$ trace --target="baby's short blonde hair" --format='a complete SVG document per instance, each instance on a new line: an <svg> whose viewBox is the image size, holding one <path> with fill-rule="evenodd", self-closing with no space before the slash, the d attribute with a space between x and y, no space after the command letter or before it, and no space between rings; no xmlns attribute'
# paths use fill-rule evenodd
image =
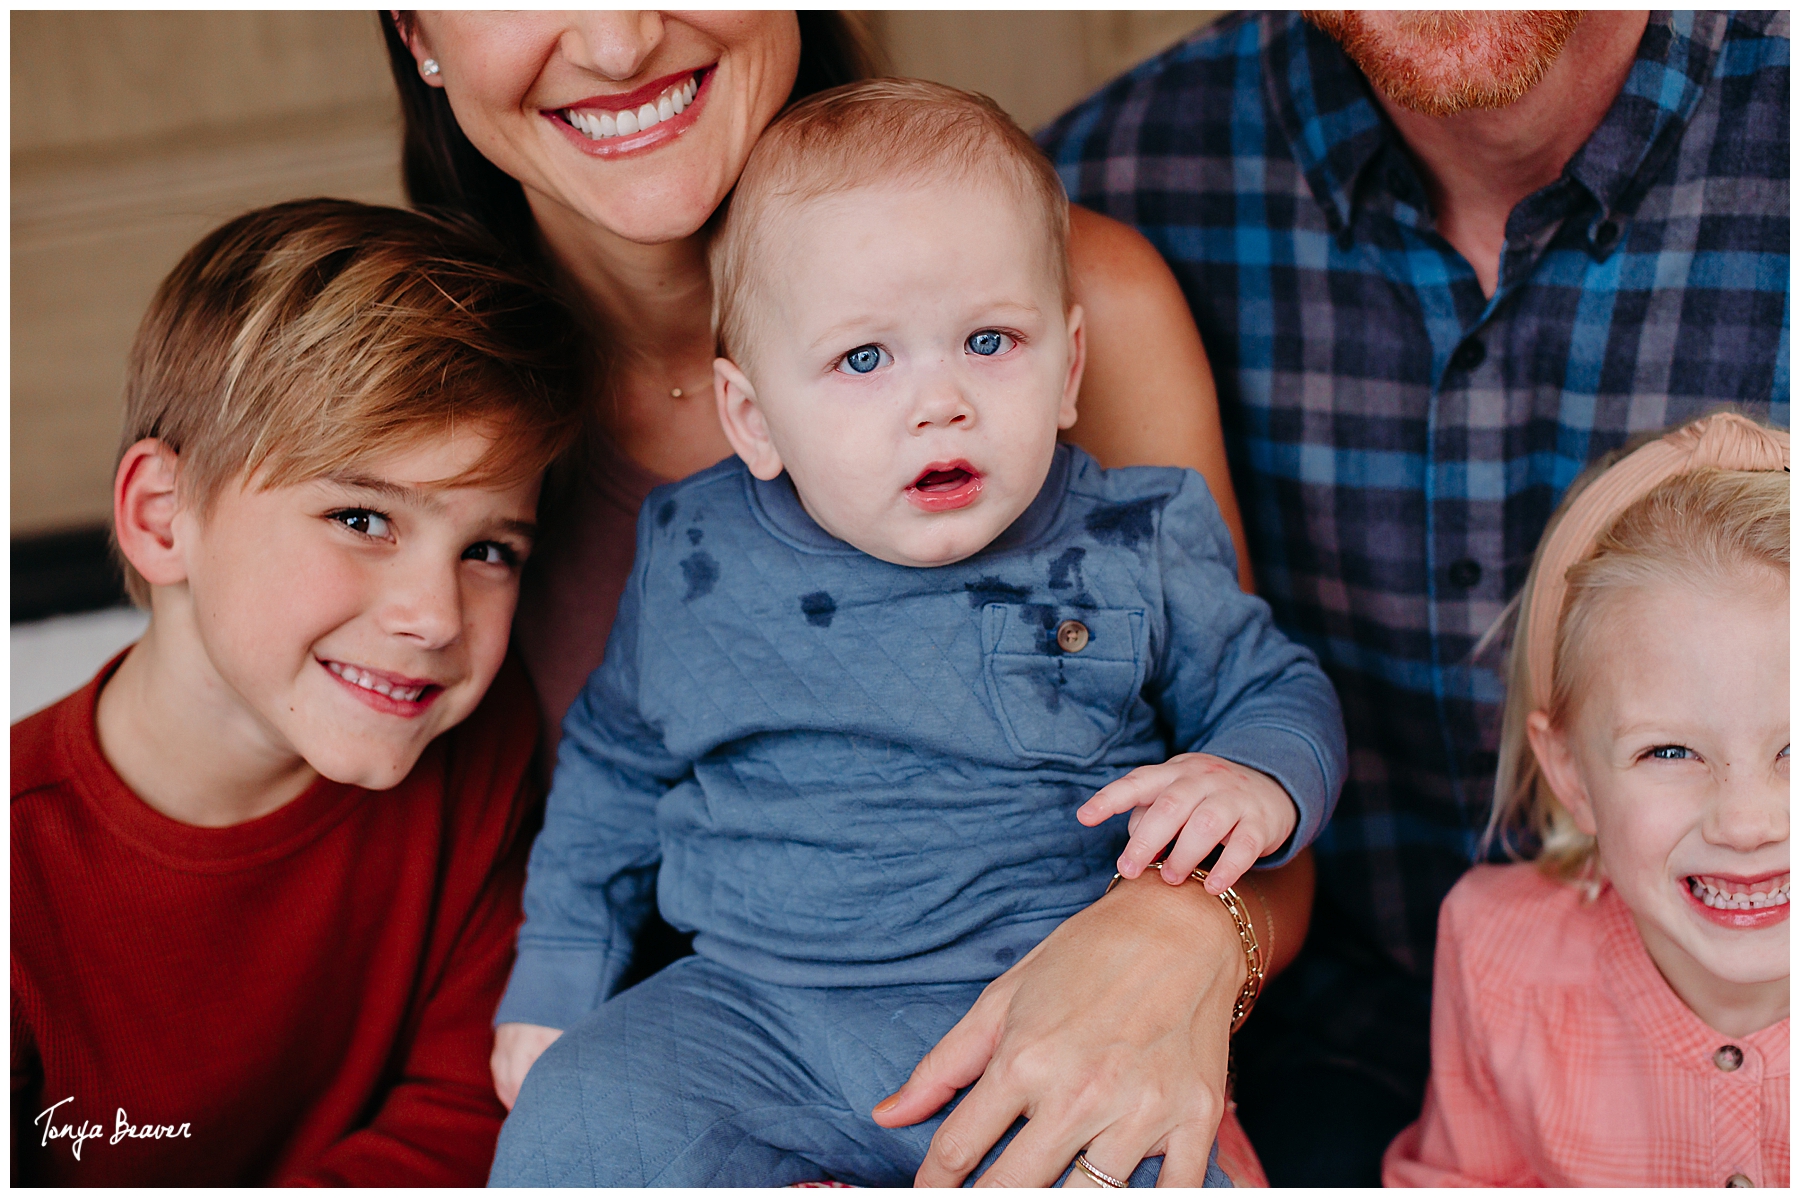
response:
<svg viewBox="0 0 1800 1198"><path fill-rule="evenodd" d="M496 439L461 485L509 484L536 476L579 435L585 347L575 321L557 297L472 222L333 199L293 201L245 214L215 230L189 251L159 287L140 327L129 358L120 456L141 438L158 438L179 455L178 494L203 514L223 487L238 479L271 488L325 476L360 458L412 446L460 427L479 427ZM119 558L131 598L146 605L150 588L120 554Z"/></svg>
<svg viewBox="0 0 1800 1198"><path fill-rule="evenodd" d="M1071 300L1068 259L1068 200L1053 166L1025 132L990 98L937 83L886 77L849 84L813 95L787 110L762 134L749 158L709 252L713 286L713 327L721 355L741 362L750 345L757 283L779 268L765 242L775 204L809 200L875 183L991 179L1013 189L1044 231L1044 251L1067 310Z"/></svg>
<svg viewBox="0 0 1800 1198"><path fill-rule="evenodd" d="M1711 593L1728 593L1759 572L1786 582L1789 569L1789 473L1782 469L1741 470L1704 467L1673 475L1627 506L1599 535L1590 550L1566 571L1566 587L1556 625L1546 713L1554 725L1564 727L1580 697L1581 680L1590 669L1587 652L1608 614L1608 600L1625 590L1672 583ZM1638 440L1605 458L1577 479L1551 519L1516 607L1493 808L1482 849L1498 840L1512 852L1519 837L1530 843L1530 852L1545 873L1566 880L1594 881L1595 839L1581 831L1547 783L1527 737L1525 721L1538 704L1529 666L1527 636L1545 544L1585 491L1644 441Z"/></svg>

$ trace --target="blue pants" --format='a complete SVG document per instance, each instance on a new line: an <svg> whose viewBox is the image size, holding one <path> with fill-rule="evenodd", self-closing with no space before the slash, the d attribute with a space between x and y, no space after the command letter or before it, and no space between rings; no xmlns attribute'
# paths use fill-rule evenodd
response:
<svg viewBox="0 0 1800 1198"><path fill-rule="evenodd" d="M906 1080L918 1060L966 1013L984 987L971 983L850 988L795 988L756 981L695 955L612 999L564 1034L535 1064L500 1135L490 1186L775 1186L826 1178L868 1186L909 1186L946 1111L917 1126L890 1130L875 1125L868 1112ZM1151 1157L1132 1174L1133 1186L1153 1184L1162 1160ZM1216 1162L1216 1145L1205 1185L1230 1186ZM1022 1122L981 1163L985 1170Z"/></svg>

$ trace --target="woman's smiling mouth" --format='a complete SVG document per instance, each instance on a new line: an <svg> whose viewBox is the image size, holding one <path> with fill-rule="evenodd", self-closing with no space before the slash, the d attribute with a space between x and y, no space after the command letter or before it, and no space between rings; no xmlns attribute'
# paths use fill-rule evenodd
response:
<svg viewBox="0 0 1800 1198"><path fill-rule="evenodd" d="M562 109L543 113L577 140L583 149L603 154L643 148L676 136L694 123L712 73L712 65L661 78L631 92L590 97Z"/></svg>

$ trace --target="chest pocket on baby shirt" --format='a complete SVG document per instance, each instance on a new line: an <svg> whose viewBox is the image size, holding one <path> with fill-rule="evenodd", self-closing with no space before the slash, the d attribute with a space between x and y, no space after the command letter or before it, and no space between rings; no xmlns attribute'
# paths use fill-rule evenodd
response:
<svg viewBox="0 0 1800 1198"><path fill-rule="evenodd" d="M1012 749L1024 756L1078 764L1090 764L1117 739L1124 728L1126 714L1144 682L1147 636L1146 613L1139 609L1081 609L998 603L985 604L982 617L985 676L994 708Z"/></svg>

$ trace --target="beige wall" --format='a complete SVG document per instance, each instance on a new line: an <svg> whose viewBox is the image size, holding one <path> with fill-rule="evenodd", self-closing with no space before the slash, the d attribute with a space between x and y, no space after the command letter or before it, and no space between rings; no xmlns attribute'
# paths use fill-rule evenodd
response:
<svg viewBox="0 0 1800 1198"><path fill-rule="evenodd" d="M12 531L15 536L101 522L107 518L125 355L139 318L158 281L202 233L251 206L324 193L375 202L399 203L397 109L373 13L340 12L19 12L11 16L12 205ZM1216 14L1208 12L903 12L865 14L897 73L933 78L989 93L1028 127L1036 127L1129 65L1177 40Z"/></svg>

